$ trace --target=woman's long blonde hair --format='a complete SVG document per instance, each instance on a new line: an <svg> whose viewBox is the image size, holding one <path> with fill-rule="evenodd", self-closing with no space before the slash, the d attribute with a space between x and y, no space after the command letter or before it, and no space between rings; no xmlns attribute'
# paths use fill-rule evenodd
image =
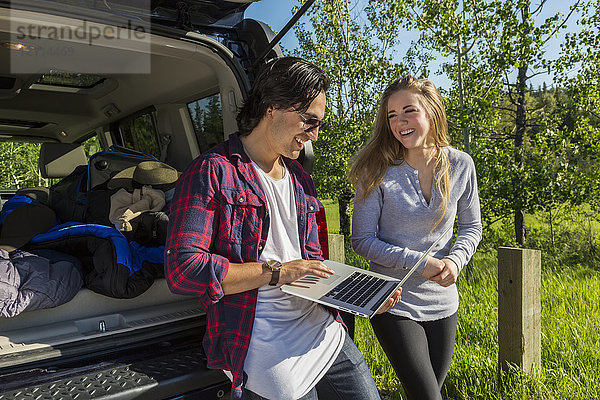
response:
<svg viewBox="0 0 600 400"><path fill-rule="evenodd" d="M393 94L401 90L409 90L419 95L420 102L429 118L430 126L430 132L428 133L434 142L434 148L427 161L435 160L434 169L436 186L442 197L442 213L434 227L439 224L447 210L450 186L450 166L448 158L443 148L449 145L447 121L443 98L430 80L426 79L418 79L412 76L406 76L391 83L385 90L381 99L372 137L369 141L354 157L349 168L348 177L355 189L361 189L361 195L358 200L364 200L372 190L378 187L386 173L389 166L405 160L406 149L394 136L391 130L388 119L388 101Z"/></svg>

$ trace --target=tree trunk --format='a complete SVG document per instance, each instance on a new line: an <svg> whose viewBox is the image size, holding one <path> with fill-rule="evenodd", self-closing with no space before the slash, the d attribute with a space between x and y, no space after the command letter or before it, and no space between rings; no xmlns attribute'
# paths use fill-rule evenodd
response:
<svg viewBox="0 0 600 400"><path fill-rule="evenodd" d="M459 33L458 40L457 56L458 66L458 73L459 95L461 118L461 122L463 135L464 147L464 151L469 154L471 153L470 146L470 135L469 128L465 124L465 119L464 117L465 113L464 88L462 66L462 56L463 58L461 37Z"/></svg>
<svg viewBox="0 0 600 400"><path fill-rule="evenodd" d="M526 130L526 87L527 79L526 75L527 69L527 64L518 68L517 94L516 115L515 155L515 160L517 167L517 174L514 187L515 191L515 214L514 221L516 241L520 247L525 247L526 243L526 236L524 220L524 212L523 208L524 202L524 192L526 189L523 184L522 174L524 170L523 144Z"/></svg>
<svg viewBox="0 0 600 400"><path fill-rule="evenodd" d="M517 96L516 103L516 124L515 147L515 160L517 167L517 174L514 187L515 193L515 210L514 221L516 241L520 247L524 248L526 245L526 233L524 221L525 191L528 189L523 185L524 161L524 155L523 144L526 133L527 99L526 101L527 81L527 72L529 63L528 59L521 59L522 63L519 67L516 88ZM520 10L523 25L527 27L527 22L530 17L529 10L529 4L525 4ZM525 41L530 35L529 29L522 33L521 41ZM521 46L527 46L523 42Z"/></svg>
<svg viewBox="0 0 600 400"><path fill-rule="evenodd" d="M338 202L339 207L340 229L341 233L346 237L344 238L349 238L351 233L350 227L351 225L351 211L352 199L353 197L351 192L345 192L339 197Z"/></svg>
<svg viewBox="0 0 600 400"><path fill-rule="evenodd" d="M554 226L553 221L554 217L552 213L552 207L550 207L549 212L550 231L551 239L551 245L554 250L555 245L554 230Z"/></svg>

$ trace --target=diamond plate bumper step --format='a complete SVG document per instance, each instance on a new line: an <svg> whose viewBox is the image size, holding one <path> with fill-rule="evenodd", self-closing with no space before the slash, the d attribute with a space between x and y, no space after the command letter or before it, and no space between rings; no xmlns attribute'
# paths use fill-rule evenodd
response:
<svg viewBox="0 0 600 400"><path fill-rule="evenodd" d="M42 400L75 399L79 400L92 399L166 399L170 398L221 399L228 395L231 383L221 371L206 369L204 353L199 345L193 348L141 361L127 362L104 362L95 366L94 370L82 371L76 368L68 370L45 370L44 383L32 384L25 388L14 388L4 391L0 388L0 400Z"/></svg>

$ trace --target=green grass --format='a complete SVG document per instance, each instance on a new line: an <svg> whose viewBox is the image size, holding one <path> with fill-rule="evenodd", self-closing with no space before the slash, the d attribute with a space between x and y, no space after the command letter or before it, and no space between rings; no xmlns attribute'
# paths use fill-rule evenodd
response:
<svg viewBox="0 0 600 400"><path fill-rule="evenodd" d="M328 233L340 233L339 211L338 204L336 200L331 200L321 200L325 208L327 225Z"/></svg>
<svg viewBox="0 0 600 400"><path fill-rule="evenodd" d="M556 211L551 234L548 215L527 215L528 247L542 250L541 325L541 368L537 375L526 374L516 369L498 376L498 339L497 246L510 245L513 228L508 220L485 232L484 239L470 267L461 274L458 283L460 301L457 338L453 360L443 390L444 399L491 399L495 400L516 399L573 399L600 399L600 255L598 251L598 234L600 225L596 216L587 206L574 209L563 208ZM362 352L384 399L403 399L402 387L374 335L369 322L362 318L356 318L355 340ZM337 201L325 201L329 233L339 232L339 219ZM368 262L353 252L346 242L346 263L367 269Z"/></svg>
<svg viewBox="0 0 600 400"><path fill-rule="evenodd" d="M542 359L541 370L538 376L523 374L518 371L503 374L503 385L498 384L497 263L495 254L483 254L475 257L473 270L468 277L464 273L459 280L460 303L456 346L452 364L444 388L444 399L600 399L600 334L600 271L589 269L567 268L561 271L551 270L542 273ZM401 386L375 337L367 320L360 318L356 322L356 340L385 399L403 399Z"/></svg>

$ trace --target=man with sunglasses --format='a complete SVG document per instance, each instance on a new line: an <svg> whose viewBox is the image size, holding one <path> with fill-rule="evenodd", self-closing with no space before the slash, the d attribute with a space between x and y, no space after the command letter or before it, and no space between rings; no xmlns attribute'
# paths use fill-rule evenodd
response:
<svg viewBox="0 0 600 400"><path fill-rule="evenodd" d="M377 389L362 356L343 327L339 314L318 304L283 293L279 288L309 274L327 279L333 272L322 261L316 217L320 204L311 178L296 160L308 140L316 140L324 118L329 79L320 68L300 58L284 57L270 62L259 74L237 118L239 132L194 161L180 177L171 209L165 264L167 281L174 293L198 295L207 312L207 326L204 342L209 367L223 369L232 380L232 398L266 399L379 399Z"/></svg>

